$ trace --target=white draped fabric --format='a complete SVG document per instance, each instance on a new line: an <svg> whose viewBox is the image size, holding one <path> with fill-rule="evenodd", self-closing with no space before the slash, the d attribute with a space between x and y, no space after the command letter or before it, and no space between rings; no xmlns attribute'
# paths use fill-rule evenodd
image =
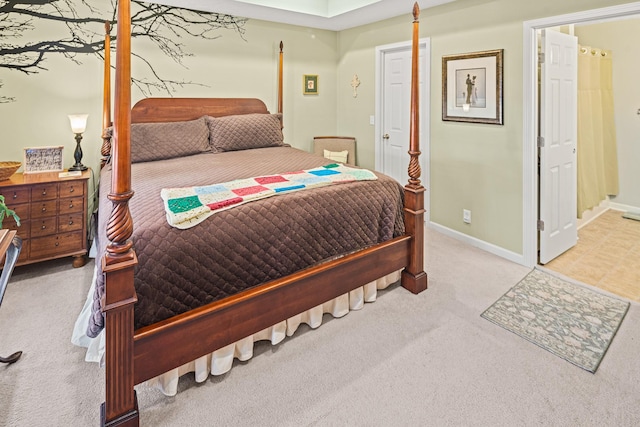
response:
<svg viewBox="0 0 640 427"><path fill-rule="evenodd" d="M350 310L358 310L363 308L365 302L374 302L377 297L377 291L385 288L399 280L401 271L397 271L340 296L261 331L168 372L148 381L148 384L156 387L168 396L176 395L179 377L190 372L194 372L196 381L203 382L211 375L222 375L230 370L235 358L241 361L249 360L253 355L253 344L258 341L267 340L276 345L289 336L293 335L300 325L304 323L315 329L321 325L323 320L323 314L327 313L336 318L344 317ZM103 366L104 348L104 330L95 338L89 338L86 334L86 327L90 314L94 288L92 284L82 311L76 321L71 341L76 345L87 348L86 361L99 363Z"/></svg>
<svg viewBox="0 0 640 427"><path fill-rule="evenodd" d="M598 205L609 195L618 195L618 172L617 147L614 114L612 68L612 55L610 51L580 45L578 57L578 138L577 171L578 175L577 186L578 192L577 197L578 217L581 218L583 212Z"/></svg>

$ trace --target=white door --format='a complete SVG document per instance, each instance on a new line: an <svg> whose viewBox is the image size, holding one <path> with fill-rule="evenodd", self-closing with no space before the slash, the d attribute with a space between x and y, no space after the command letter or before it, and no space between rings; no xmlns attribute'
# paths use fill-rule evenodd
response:
<svg viewBox="0 0 640 427"><path fill-rule="evenodd" d="M577 243L577 174L576 170L577 128L577 37L550 30L542 30L542 52L540 98L540 170L539 174L540 184L539 206L540 210L540 234L540 263L545 264L572 247Z"/></svg>
<svg viewBox="0 0 640 427"><path fill-rule="evenodd" d="M378 155L380 159L378 169L385 174L391 176L404 185L408 182L409 148L410 102L411 69L411 46L384 53L382 76L382 92L381 113L382 123L380 127L382 142ZM425 132L423 119L428 106L423 105L423 98L422 94L424 86L423 78L424 74L423 68L426 47L421 43L419 53L420 115L421 119L420 128L422 158L421 165L425 164L426 150L422 136ZM425 171L423 165L421 181L425 181Z"/></svg>

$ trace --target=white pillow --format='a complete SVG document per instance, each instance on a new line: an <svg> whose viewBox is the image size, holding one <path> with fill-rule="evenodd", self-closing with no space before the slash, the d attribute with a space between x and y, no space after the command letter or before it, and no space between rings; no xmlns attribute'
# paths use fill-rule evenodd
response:
<svg viewBox="0 0 640 427"><path fill-rule="evenodd" d="M324 157L333 161L344 163L346 164L347 163L348 155L348 150L347 150L336 152L331 151L324 149Z"/></svg>

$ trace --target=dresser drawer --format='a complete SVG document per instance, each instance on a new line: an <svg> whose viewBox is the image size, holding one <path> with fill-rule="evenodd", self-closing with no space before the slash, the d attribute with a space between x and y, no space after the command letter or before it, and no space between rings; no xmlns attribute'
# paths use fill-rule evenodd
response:
<svg viewBox="0 0 640 427"><path fill-rule="evenodd" d="M30 242L30 259L36 259L54 257L59 255L77 253L82 253L85 246L82 241L83 239L83 233L81 232L62 233L46 237L31 239Z"/></svg>
<svg viewBox="0 0 640 427"><path fill-rule="evenodd" d="M58 219L58 232L67 232L71 231L82 230L83 226L83 214L81 211L80 213L61 215Z"/></svg>
<svg viewBox="0 0 640 427"><path fill-rule="evenodd" d="M13 217L8 217L3 220L2 227L11 230L19 230L23 227L18 227L17 223Z"/></svg>
<svg viewBox="0 0 640 427"><path fill-rule="evenodd" d="M81 198L84 194L84 186L82 181L64 181L59 183L59 197L63 198L67 197L76 196L80 196Z"/></svg>
<svg viewBox="0 0 640 427"><path fill-rule="evenodd" d="M30 236L31 238L49 235L57 233L57 217L51 217L49 218L35 219L31 221L30 228Z"/></svg>
<svg viewBox="0 0 640 427"><path fill-rule="evenodd" d="M5 202L11 209L15 209L12 206L19 204L26 203L30 203L30 197L31 189L23 187L11 187L7 188L0 189L0 193L5 197Z"/></svg>
<svg viewBox="0 0 640 427"><path fill-rule="evenodd" d="M31 205L30 215L31 219L36 219L46 217L54 216L57 214L58 202L57 200L50 200L46 201L33 202Z"/></svg>
<svg viewBox="0 0 640 427"><path fill-rule="evenodd" d="M29 220L21 220L21 226L18 226L14 219L12 217L8 218L5 218L1 227L17 231L17 235L23 239L28 239L30 236L30 224Z"/></svg>
<svg viewBox="0 0 640 427"><path fill-rule="evenodd" d="M20 218L21 222L29 219L30 217L30 205L28 204L22 204L18 205L8 205L9 208L15 211L15 212L18 216ZM12 218L11 216L8 218ZM6 222L7 218L5 218Z"/></svg>
<svg viewBox="0 0 640 427"><path fill-rule="evenodd" d="M47 183L45 184L37 184L32 187L31 196L32 202L36 202L40 201L47 200L57 199L58 195L58 183Z"/></svg>
<svg viewBox="0 0 640 427"><path fill-rule="evenodd" d="M80 196L81 197L68 198L59 200L59 209L58 211L60 215L64 214L80 212L84 212L84 197Z"/></svg>

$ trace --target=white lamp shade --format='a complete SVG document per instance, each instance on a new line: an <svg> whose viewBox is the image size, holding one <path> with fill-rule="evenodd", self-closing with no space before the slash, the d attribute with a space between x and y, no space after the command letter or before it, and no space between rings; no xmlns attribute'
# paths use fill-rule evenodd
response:
<svg viewBox="0 0 640 427"><path fill-rule="evenodd" d="M75 115L68 115L70 122L71 128L73 133L84 133L86 126L88 114L79 114Z"/></svg>

